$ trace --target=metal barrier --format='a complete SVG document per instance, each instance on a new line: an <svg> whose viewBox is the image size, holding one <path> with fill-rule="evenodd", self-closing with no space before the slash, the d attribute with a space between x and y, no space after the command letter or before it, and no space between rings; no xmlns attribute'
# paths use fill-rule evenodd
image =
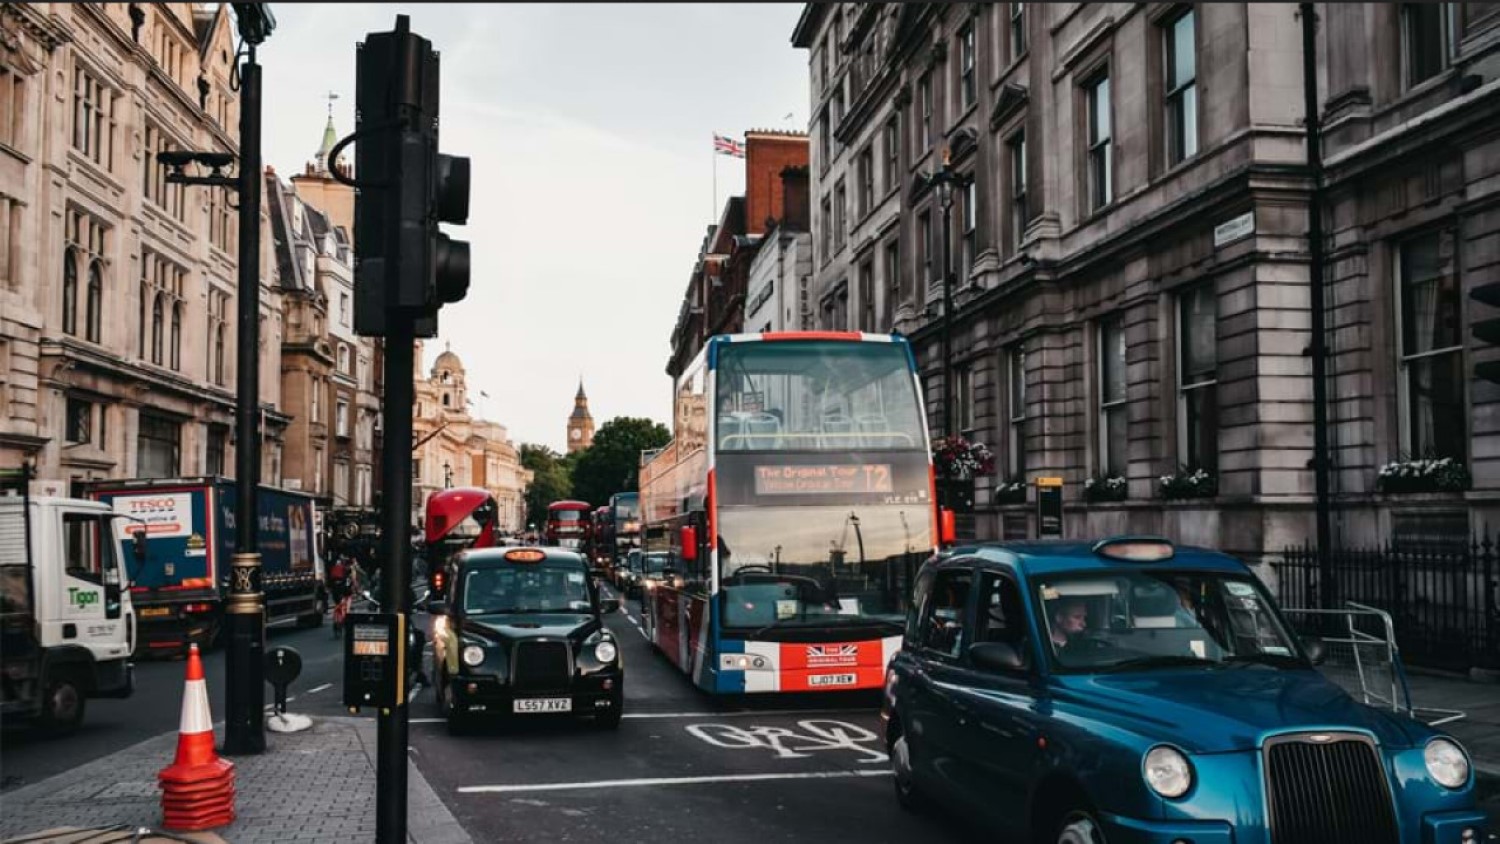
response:
<svg viewBox="0 0 1500 844"><path fill-rule="evenodd" d="M1391 616L1384 610L1355 602L1347 602L1343 609L1281 608L1299 636L1315 636L1321 638L1325 646L1325 659L1319 670L1328 678L1352 693L1357 693L1363 703L1401 713L1435 726L1465 718L1467 713L1457 710L1414 706Z"/></svg>

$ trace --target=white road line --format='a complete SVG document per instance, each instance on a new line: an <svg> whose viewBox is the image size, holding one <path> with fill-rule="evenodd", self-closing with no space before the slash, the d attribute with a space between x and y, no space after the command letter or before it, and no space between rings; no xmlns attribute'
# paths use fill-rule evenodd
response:
<svg viewBox="0 0 1500 844"><path fill-rule="evenodd" d="M445 723L447 719L439 718L409 718L407 723L414 724L422 724Z"/></svg>
<svg viewBox="0 0 1500 844"><path fill-rule="evenodd" d="M740 710L717 712L630 713L621 714L624 719L676 719L697 718L708 719L732 717L766 716L770 717L812 715L857 715L861 710L839 709L801 709L797 710Z"/></svg>
<svg viewBox="0 0 1500 844"><path fill-rule="evenodd" d="M327 689L331 688L333 684L329 683L315 687L307 692L309 694L317 693Z"/></svg>
<svg viewBox="0 0 1500 844"><path fill-rule="evenodd" d="M800 772L667 778L652 778L566 783L460 786L457 792L467 794L490 793L510 793L638 787L789 780L883 777L892 774L889 770Z"/></svg>

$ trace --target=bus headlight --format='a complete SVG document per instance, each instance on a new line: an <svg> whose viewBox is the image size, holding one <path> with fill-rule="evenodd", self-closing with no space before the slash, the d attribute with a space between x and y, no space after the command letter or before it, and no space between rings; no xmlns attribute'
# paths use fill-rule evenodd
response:
<svg viewBox="0 0 1500 844"><path fill-rule="evenodd" d="M1163 797L1172 798L1180 797L1191 788L1193 777L1192 768L1187 758L1178 750L1169 746L1161 745L1153 748L1146 754L1143 767L1144 776L1151 788Z"/></svg>
<svg viewBox="0 0 1500 844"><path fill-rule="evenodd" d="M476 667L482 664L485 659L485 651L480 645L467 645L462 652L462 659L465 664L471 667Z"/></svg>
<svg viewBox="0 0 1500 844"><path fill-rule="evenodd" d="M1443 738L1435 738L1426 745L1424 752L1424 761L1429 775L1442 786L1451 789L1461 789L1468 781L1470 764L1464 752L1454 741Z"/></svg>
<svg viewBox="0 0 1500 844"><path fill-rule="evenodd" d="M613 663L618 654L617 649L614 643L610 641L602 641L594 647L594 655L597 660L602 663L607 664Z"/></svg>

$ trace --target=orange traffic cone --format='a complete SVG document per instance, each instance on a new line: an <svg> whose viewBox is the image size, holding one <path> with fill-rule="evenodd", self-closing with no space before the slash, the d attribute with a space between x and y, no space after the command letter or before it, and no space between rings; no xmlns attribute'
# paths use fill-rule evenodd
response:
<svg viewBox="0 0 1500 844"><path fill-rule="evenodd" d="M165 828L182 831L199 831L227 825L234 820L234 764L221 758L215 752L212 719L198 645L190 646L176 757L173 764L159 772Z"/></svg>

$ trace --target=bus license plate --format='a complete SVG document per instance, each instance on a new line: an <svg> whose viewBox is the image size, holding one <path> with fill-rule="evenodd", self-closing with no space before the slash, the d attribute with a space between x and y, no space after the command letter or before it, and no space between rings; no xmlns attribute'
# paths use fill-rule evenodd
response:
<svg viewBox="0 0 1500 844"><path fill-rule="evenodd" d="M538 713L571 712L572 702L570 698L538 698L536 699L518 699L513 702L513 712L518 713Z"/></svg>
<svg viewBox="0 0 1500 844"><path fill-rule="evenodd" d="M154 617L167 616L171 614L170 608L163 607L159 608L142 608L138 614L142 617Z"/></svg>
<svg viewBox="0 0 1500 844"><path fill-rule="evenodd" d="M824 675L810 675L808 679L810 686L835 686L854 685L856 682L856 674L826 674Z"/></svg>

